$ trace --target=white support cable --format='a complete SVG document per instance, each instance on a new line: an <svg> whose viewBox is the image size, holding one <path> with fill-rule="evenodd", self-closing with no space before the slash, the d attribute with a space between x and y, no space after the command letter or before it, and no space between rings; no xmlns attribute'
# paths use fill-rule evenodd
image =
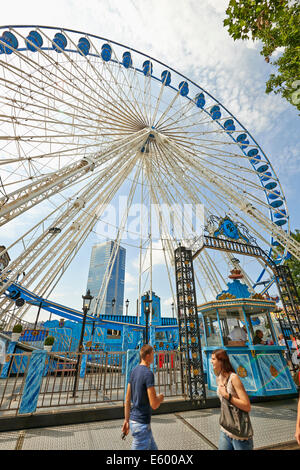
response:
<svg viewBox="0 0 300 470"><path fill-rule="evenodd" d="M17 279L18 272L26 270L34 258L35 259L49 242L53 236L48 232L40 234L42 235L37 239L16 259L2 272L1 277L3 280L8 274L10 283ZM80 198L86 203L97 194L99 198L99 192L98 188L101 182L103 185L108 183L112 185L113 180L111 180L112 175L111 172L115 171L124 166L124 161L122 162L123 153L120 155L118 166L114 163L97 177L93 179L93 184L88 185L87 189L81 194ZM69 222L73 220L75 216L81 209L80 205L76 200L69 210L69 204L65 211L50 225L58 226L61 230L68 225ZM6 281L5 288L9 285ZM0 293L3 291L0 287Z"/></svg>
<svg viewBox="0 0 300 470"><path fill-rule="evenodd" d="M44 276L42 281L35 287L35 292L38 295L45 296L48 290L52 291L54 287L64 273L78 251L93 228L98 219L99 215L105 210L106 205L115 193L116 188L110 188L110 198L105 200L105 204L102 204L100 208L96 206L93 213L89 212L85 212L86 216L79 228L81 228L74 234L73 239L67 238L68 244L64 243L65 249L59 253L59 261L54 262L53 265ZM119 187L121 186L122 180L120 180L120 176L116 175L119 180ZM133 162L129 167L128 172L129 174L132 169ZM22 315L23 317L26 313L29 307L23 311ZM99 196L100 201L104 196ZM34 277L36 278L38 273ZM124 182L124 175L123 179Z"/></svg>
<svg viewBox="0 0 300 470"><path fill-rule="evenodd" d="M155 202L155 209L157 213L157 218L159 222L159 229L161 237L160 236L161 240L165 262L166 267L168 275L169 283L173 299L174 305L175 306L177 305L176 296L174 292L174 291L171 279L170 272L167 259L166 257L166 253L165 242L167 245L167 252L169 256L169 261L171 265L174 257L174 248L173 246L170 250L170 241L168 235L167 237L168 232L166 229L164 220L163 219L161 213L162 212L158 210L159 202L154 191L152 189L152 197Z"/></svg>
<svg viewBox="0 0 300 470"><path fill-rule="evenodd" d="M295 241L292 237L288 235L281 229L279 229L277 225L267 220L264 214L250 204L239 194L235 194L231 187L224 183L220 177L210 170L198 166L197 169L200 173L208 181L212 184L217 186L223 193L223 194L229 198L235 206L246 214L272 236L274 236L280 244L287 248L290 253L300 260L300 244ZM180 154L185 153L169 140L168 142L168 146L177 150Z"/></svg>
<svg viewBox="0 0 300 470"><path fill-rule="evenodd" d="M137 317L137 323L140 324L141 312L141 294L142 262L142 248L143 244L142 240L143 236L143 222L142 224L143 217L144 187L144 166L142 166L141 181L141 199L140 203L141 207L140 216L140 236L139 257L139 267L138 288L138 296Z"/></svg>
<svg viewBox="0 0 300 470"><path fill-rule="evenodd" d="M74 67L78 73L76 75L66 68L62 62L60 63L59 72L60 76L58 77L52 72L50 74L54 76L53 80L48 74L44 75L47 80L51 82L47 84L50 89L59 89L60 87L55 80L59 78L64 77L65 82L77 92L79 90L73 82L77 83L81 83L81 89L80 87L81 94L87 98L94 101L93 105L91 102L91 107L90 112L95 112L94 109L96 109L97 103L94 97L94 88L88 84L90 83L85 82L85 74L84 72L81 74L81 69L76 61L70 59L69 55L65 51L61 49L61 54L65 57L67 61L71 62ZM32 55L28 56L19 53L20 58L25 62L36 68L37 71L41 73L41 69L39 65L33 60ZM57 70L55 58L50 55L46 53L43 49L39 49L39 55L41 56ZM51 43L51 39L44 33L46 32L40 30L41 34ZM85 93L84 88L85 87L89 88L89 93ZM98 86L100 89L99 84L95 81L93 86ZM19 32L16 31L14 32L25 39ZM82 105L87 105L86 101L82 101ZM67 91L61 88L62 93ZM14 51L17 55L18 55L18 51ZM70 75L72 76L72 80L70 80ZM92 76L88 78L92 80ZM80 80L80 74L82 77ZM76 99L79 99L78 95ZM78 50L76 45L75 48ZM100 95L97 96L99 99ZM102 100L104 98L101 96Z"/></svg>
<svg viewBox="0 0 300 470"><path fill-rule="evenodd" d="M185 191L188 195L189 192L187 188L185 188ZM191 199L194 200L193 196L191 194ZM214 270L210 271L213 273L214 273ZM252 290L252 285L250 286L251 288ZM224 279L223 280L225 283Z"/></svg>
<svg viewBox="0 0 300 470"><path fill-rule="evenodd" d="M215 296L219 293L220 289L218 289L218 280L216 285L215 280L209 269L205 264L204 260L199 258L198 256L196 263L198 263L205 277L207 278L209 287L213 295ZM161 181L161 185L160 187L162 191L163 189L163 184ZM167 197L166 199L168 204L170 205L170 201ZM177 218L177 214L175 214L175 218ZM159 182L158 185L159 187Z"/></svg>
<svg viewBox="0 0 300 470"><path fill-rule="evenodd" d="M116 256L120 245L120 241L122 237L127 219L129 211L136 189L136 183L140 174L141 168L141 161L140 164L137 168L135 178L130 190L128 199L126 212L123 216L117 235L111 255L109 263L107 265L103 280L98 293L97 297L99 304L96 301L93 313L94 316L97 312L97 308L100 312L103 306L105 294L106 294L107 288L111 275L114 265ZM135 163L139 157L139 154L136 155Z"/></svg>
<svg viewBox="0 0 300 470"><path fill-rule="evenodd" d="M57 269L58 263L53 256L53 252L54 246L48 251L48 255L46 254L44 255L43 262L38 262L35 267L28 272L24 279L26 278L27 282L22 281L22 284L28 287L30 287L35 278L36 278L41 274L43 267L47 267L49 263L48 260L51 260L56 270L55 275L61 269L62 269L61 275L66 271L59 267ZM76 249L72 257L72 250L67 253L71 261L72 260L82 243L80 241L75 242L69 237L67 241L71 242ZM6 298L1 301L0 307L4 314L7 310L14 302ZM91 219L94 220L94 216L88 212L84 211L88 216L87 220L82 220L82 227L88 226L88 223ZM21 316L24 316L30 307L22 307L19 311L25 310ZM61 239L63 243L63 241L70 232L65 232L67 233L63 234ZM61 264L62 255L58 253L55 254L59 257L59 263ZM46 292L44 291L38 291L38 295L42 295ZM35 288L37 289L41 287L41 284ZM35 275L30 278L30 274L34 274ZM8 285L6 282L5 289L6 289ZM33 252L33 259L35 259ZM57 283L59 279L57 279L56 282ZM49 287L49 281L47 285ZM45 276L44 279L45 282Z"/></svg>
<svg viewBox="0 0 300 470"><path fill-rule="evenodd" d="M144 138L150 131L143 129L134 136L130 138L122 139L120 143L115 143L111 149L105 151L101 154L96 156L90 163L87 161L80 161L65 167L59 172L45 176L42 180L37 183L30 184L8 195L13 201L6 203L0 210L0 226L36 204L67 187L82 176L85 176L87 171L91 171L96 167L100 165L111 158L113 154L120 151L122 148L126 148L134 143L138 146L142 143Z"/></svg>

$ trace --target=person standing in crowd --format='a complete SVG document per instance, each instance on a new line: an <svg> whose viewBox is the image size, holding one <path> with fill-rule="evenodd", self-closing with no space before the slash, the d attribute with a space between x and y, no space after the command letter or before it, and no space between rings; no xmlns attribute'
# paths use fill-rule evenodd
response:
<svg viewBox="0 0 300 470"><path fill-rule="evenodd" d="M213 352L211 360L215 375L217 376L217 384L218 386L217 393L221 401L221 408L223 405L223 399L227 400L236 407L248 413L250 412L251 408L250 400L240 379L233 369L226 351L220 349ZM221 426L219 444L219 450L253 450L253 433L251 428L250 436L241 438L229 432Z"/></svg>
<svg viewBox="0 0 300 470"><path fill-rule="evenodd" d="M152 434L151 425L151 417L152 411L158 408L165 398L163 394L156 395L154 384L154 376L149 366L153 363L154 357L154 351L151 345L144 345L140 351L140 364L132 370L127 389L125 401L125 417L122 429L124 437L128 434L130 429L133 437L132 450L156 450L158 449ZM132 408L130 411L131 401L132 403Z"/></svg>

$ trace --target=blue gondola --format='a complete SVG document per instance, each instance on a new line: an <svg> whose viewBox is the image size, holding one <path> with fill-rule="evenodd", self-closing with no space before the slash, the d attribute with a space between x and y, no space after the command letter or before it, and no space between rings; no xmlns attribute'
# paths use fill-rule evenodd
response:
<svg viewBox="0 0 300 470"><path fill-rule="evenodd" d="M275 182L270 182L266 184L265 187L267 190L273 190L275 187L276 189L277 183Z"/></svg>
<svg viewBox="0 0 300 470"><path fill-rule="evenodd" d="M274 190L273 192L268 195L269 199L276 199L280 196L280 192L278 190Z"/></svg>
<svg viewBox="0 0 300 470"><path fill-rule="evenodd" d="M153 65L151 61L150 60L146 60L143 64L143 72L145 76L149 76L152 75L153 67Z"/></svg>
<svg viewBox="0 0 300 470"><path fill-rule="evenodd" d="M281 226L285 225L287 222L287 220L283 219L278 219L280 220L276 220L275 223L276 225Z"/></svg>
<svg viewBox="0 0 300 470"><path fill-rule="evenodd" d="M238 139L236 139L239 144L242 144L241 147L242 150L246 149L249 143L249 140L247 140L247 134L243 133L244 134L240 134L237 138Z"/></svg>
<svg viewBox="0 0 300 470"><path fill-rule="evenodd" d="M260 167L256 168L256 171L260 173L264 173L268 170L269 166L266 164L261 165Z"/></svg>
<svg viewBox="0 0 300 470"><path fill-rule="evenodd" d="M53 49L60 53L66 48L67 44L67 40L65 36L61 33L56 33L52 42L53 44Z"/></svg>
<svg viewBox="0 0 300 470"><path fill-rule="evenodd" d="M213 120L216 120L220 118L221 116L220 107L218 105L214 105L210 110L210 114L211 114Z"/></svg>
<svg viewBox="0 0 300 470"><path fill-rule="evenodd" d="M259 154L258 156L258 149L254 148L252 149L250 149L247 153L248 156L251 157L250 162L255 165L256 164L260 162L258 161L262 159L261 158Z"/></svg>
<svg viewBox="0 0 300 470"><path fill-rule="evenodd" d="M267 181L271 178L272 175L271 172L266 172L265 174L260 177L262 182Z"/></svg>
<svg viewBox="0 0 300 470"><path fill-rule="evenodd" d="M27 49L33 52L37 52L37 48L41 48L43 44L43 40L41 34L34 30L32 30L29 34L25 40L26 45ZM30 40L30 44L29 42Z"/></svg>
<svg viewBox="0 0 300 470"><path fill-rule="evenodd" d="M278 199L274 201L269 204L274 208L277 208L283 205L283 201L282 200L278 200Z"/></svg>
<svg viewBox="0 0 300 470"><path fill-rule="evenodd" d="M89 52L90 48L90 43L87 38L83 37L82 36L79 40L78 44L78 48L80 52L82 55L87 56Z"/></svg>
<svg viewBox="0 0 300 470"><path fill-rule="evenodd" d="M107 62L111 59L112 53L112 49L110 45L106 43L106 44L103 45L101 51L101 56L103 60Z"/></svg>
<svg viewBox="0 0 300 470"><path fill-rule="evenodd" d="M171 73L169 71L165 70L161 73L161 79L162 81L165 85L166 86L170 85L171 81Z"/></svg>
<svg viewBox="0 0 300 470"><path fill-rule="evenodd" d="M235 130L235 128L234 121L231 119L227 119L229 120L226 120L224 124L224 128L226 129L226 132L231 133Z"/></svg>
<svg viewBox="0 0 300 470"><path fill-rule="evenodd" d="M203 93L198 93L200 94L196 94L195 98L196 106L200 108L203 108L205 104L205 98Z"/></svg>
<svg viewBox="0 0 300 470"><path fill-rule="evenodd" d="M18 47L18 41L15 35L9 31L4 31L1 37L1 41L5 44L0 44L0 53L11 54L13 53L13 49L17 49ZM10 47L7 47L5 46L6 43Z"/></svg>
<svg viewBox="0 0 300 470"><path fill-rule="evenodd" d="M125 51L127 52L124 52L122 58L122 62L123 66L127 69L132 66L132 62L131 53L129 51Z"/></svg>
<svg viewBox="0 0 300 470"><path fill-rule="evenodd" d="M274 215L275 218L279 219L285 217L286 217L287 213L286 215L286 210L281 210L280 212L276 212Z"/></svg>
<svg viewBox="0 0 300 470"><path fill-rule="evenodd" d="M189 90L188 83L186 81L182 81L182 83L181 81L179 85L180 95L183 96L187 96L189 92Z"/></svg>

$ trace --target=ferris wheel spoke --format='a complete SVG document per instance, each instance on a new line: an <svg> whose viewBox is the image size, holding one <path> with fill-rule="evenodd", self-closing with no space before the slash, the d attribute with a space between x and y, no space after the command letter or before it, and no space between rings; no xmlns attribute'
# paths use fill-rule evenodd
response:
<svg viewBox="0 0 300 470"><path fill-rule="evenodd" d="M172 125L176 123L179 127L179 124L183 122L190 117L188 113L192 110L195 105L196 104L192 101L188 101L186 104L185 102L172 114L168 114L167 118L160 122L159 129L161 132L165 132L170 130L171 128L172 130ZM198 109L197 115L198 119L200 113L200 117L203 110L199 111ZM171 124L167 124L167 123L171 121ZM182 125L178 128L182 129ZM199 121L197 123L199 126ZM186 126L189 127L191 126Z"/></svg>
<svg viewBox="0 0 300 470"><path fill-rule="evenodd" d="M134 144L135 147L140 145L148 131L143 130L129 139L123 139L118 145L114 144L110 149L105 151L100 155L96 155L92 162L86 161L77 162L66 167L52 175L48 175L36 183L26 186L12 194L8 195L12 202L8 202L0 209L0 224L5 223L18 215L25 210L40 202L46 198L49 198L51 194L55 194L79 179L81 176L85 176L86 171L91 171L96 165L101 165L106 161L112 158L112 156L118 154L122 149L126 149Z"/></svg>
<svg viewBox="0 0 300 470"><path fill-rule="evenodd" d="M210 289L212 293L212 295L217 295L220 291L220 285L212 270L205 262L202 258L198 257L196 261L200 266L200 267L204 273L207 280L208 280L208 284ZM164 201L165 199L170 206L171 202L168 198L168 197L164 196ZM179 221L179 226L181 225L181 221ZM162 190L162 186L161 186L161 192Z"/></svg>
<svg viewBox="0 0 300 470"><path fill-rule="evenodd" d="M67 200L39 223L38 226L42 224L56 212L61 210L63 206L67 206L64 210L51 225L59 229L61 233L69 223L72 222L76 214L80 212L88 213L88 209L84 211L85 204L95 196L99 197L99 184L103 187L108 184L109 188L113 187L112 182L114 178L112 178L112 172L118 170L122 172L122 168L125 164L121 157L118 165L114 164L107 170L106 170L99 176L93 180L93 184L87 184L84 192L82 189L79 197L75 199L74 203ZM19 272L27 271L27 273L22 282L27 281L32 273L37 274L37 270L41 268L41 263L40 261L28 271L28 268L41 254L51 241L54 241L52 231L48 228L43 230L42 234L24 249L23 253L2 272L1 278L5 280L7 275L11 283L17 279ZM47 256L53 257L53 247L48 251L48 255L44 255L43 263L47 260ZM70 229L62 235L62 239L71 233ZM7 280L3 288L4 290L8 287ZM72 225L75 226L79 225L79 221ZM29 232L27 232L22 239L26 236Z"/></svg>
<svg viewBox="0 0 300 470"><path fill-rule="evenodd" d="M109 280L111 277L111 275L120 244L123 232L124 232L125 226L136 189L137 185L137 181L141 172L142 165L141 160L137 166L137 167L134 179L130 189L126 209L121 222L110 257L109 261L106 268L104 277L98 293L96 297L98 301L94 304L94 310L92 314L95 315L99 307L99 312L102 309Z"/></svg>
<svg viewBox="0 0 300 470"><path fill-rule="evenodd" d="M273 223L267 220L264 214L254 207L240 194L234 192L231 187L226 184L218 175L212 173L212 171L201 167L200 171L205 179L213 184L217 184L220 191L223 192L225 197L227 196L237 208L241 210L246 214L257 224L263 228L272 236L276 238L278 242L284 246L298 259L300 259L300 248L289 235ZM175 144L171 142L169 142L171 148L173 148Z"/></svg>
<svg viewBox="0 0 300 470"><path fill-rule="evenodd" d="M143 117L140 111L138 106L134 108L132 103L128 102L128 98L125 93L123 87L119 86L119 83L116 79L111 69L104 61L103 66L105 71L109 74L112 81L112 85L109 81L104 79L104 76L100 74L99 69L94 66L87 56L85 56L85 59L98 78L103 84L101 89L108 94L111 99L106 101L106 105L111 105L116 97L118 100L118 109L121 108L122 112L128 115L128 117L131 116L133 122L137 122L136 121L137 116L141 125L143 122ZM100 56L99 52L95 46L93 41L91 41L92 48L93 48L95 53ZM129 92L135 103L137 105L137 103L131 90L131 87L129 87ZM126 84L126 77L122 69L121 76L122 74L123 79ZM75 47L77 47L70 37L68 38ZM122 68L119 65L119 72ZM114 49L113 52L115 54Z"/></svg>
<svg viewBox="0 0 300 470"><path fill-rule="evenodd" d="M55 256L53 257L54 252L53 251L54 247L45 254L43 258L43 266L44 268L49 266L49 258L52 262L52 265L44 275L42 279L35 288L35 292L39 295L46 295L47 291L53 288L53 284L56 285L59 280L91 231L101 213L102 213L114 194L113 189L117 189L109 186L106 199L102 194L97 199L101 204L96 204L93 212L85 212L78 222L80 229L75 231L75 235L70 236L60 244L62 246L58 249L59 243L55 243ZM31 269L32 278L29 280L27 275L27 278L25 285L30 282L30 285L41 273L41 263L40 263ZM118 182L118 187L121 187L125 175L115 177ZM128 173L131 171L135 161L133 161L128 167ZM54 259L59 252L59 258L55 262ZM27 310L25 310L22 315L24 316Z"/></svg>
<svg viewBox="0 0 300 470"><path fill-rule="evenodd" d="M69 101L63 101L61 97L60 99L52 93L51 96L49 90L47 96L44 91L45 87L43 89L43 93L41 93L41 85L40 81L35 85L37 89L34 90L35 93L44 98L48 96L62 104L66 105L68 109L73 108L76 106ZM80 96L75 96L78 103L77 110L81 112L86 108L86 102L82 99L80 94ZM97 116L95 109L100 106L95 106L96 102L87 109L86 117L89 117L91 113L95 113L95 116ZM33 99L32 92L31 87L32 89L32 79L30 74L28 78L30 88L27 87L29 96L28 95L28 99ZM109 104L110 111L110 115L113 115L112 108L112 103L106 103L107 107ZM117 116L120 123L122 122L122 117L118 109ZM52 90L55 91L56 87L52 84ZM73 94L69 93L69 97L73 98ZM63 90L65 95L68 93L64 90ZM78 89L76 94L78 95ZM25 88L24 86L21 88ZM35 98L36 100L36 95ZM105 99L104 102L105 104Z"/></svg>
<svg viewBox="0 0 300 470"><path fill-rule="evenodd" d="M215 295L218 294L221 290L221 286L215 273L218 273L219 277L225 286L226 286L226 284L225 280L215 264L211 258L208 253L204 252L204 256L206 257L208 264L208 265L205 263L203 259L201 259L200 266L201 269L205 271L206 277L209 281L209 285L210 284L215 287L214 288L212 292L214 296Z"/></svg>
<svg viewBox="0 0 300 470"><path fill-rule="evenodd" d="M252 184L249 179L246 180L241 176L228 170L228 165L227 168L223 167L214 163L212 168L219 167L223 175L223 179L234 186L238 192L240 190L242 183L244 186L247 181L247 188L251 187ZM259 199L258 197L254 195L245 188L243 191L243 194L246 195L256 203L258 203L263 206L269 209L270 207L268 203L265 203L263 199ZM207 160L200 159L201 161L201 166L208 168L207 164L208 164ZM256 173L251 170L245 169L249 173ZM242 168L238 166L237 171L241 172ZM256 184L252 186L254 189L258 189ZM265 189L259 187L259 189L261 192ZM272 194L272 191L267 192ZM224 175L228 173L227 177ZM213 171L215 174L215 170L210 170Z"/></svg>

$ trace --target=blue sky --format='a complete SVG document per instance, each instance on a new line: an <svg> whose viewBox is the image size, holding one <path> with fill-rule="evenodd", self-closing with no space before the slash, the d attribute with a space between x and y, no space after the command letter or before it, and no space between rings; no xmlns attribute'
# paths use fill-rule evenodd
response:
<svg viewBox="0 0 300 470"><path fill-rule="evenodd" d="M299 117L296 109L279 96L265 94L265 82L273 69L259 53L261 48L260 43L233 41L222 24L228 0L204 0L200 1L186 0L88 0L84 2L77 0L53 0L49 2L16 0L12 3L7 2L1 12L2 25L18 25L23 24L46 25L69 28L99 35L124 44L150 55L182 73L208 91L233 113L252 134L272 163L282 185L289 210L292 230L300 227L299 192L300 161L299 150ZM54 292L57 301L79 308L81 307L81 296L85 289L92 243L99 241L96 235L92 235L74 261ZM125 297L130 299L129 314L134 314L133 308L135 304L134 287L137 282L130 270L130 251L128 251L128 270ZM162 302L167 304L164 314L169 315L171 310L167 292L162 294ZM162 272L162 267L158 265L157 280Z"/></svg>

